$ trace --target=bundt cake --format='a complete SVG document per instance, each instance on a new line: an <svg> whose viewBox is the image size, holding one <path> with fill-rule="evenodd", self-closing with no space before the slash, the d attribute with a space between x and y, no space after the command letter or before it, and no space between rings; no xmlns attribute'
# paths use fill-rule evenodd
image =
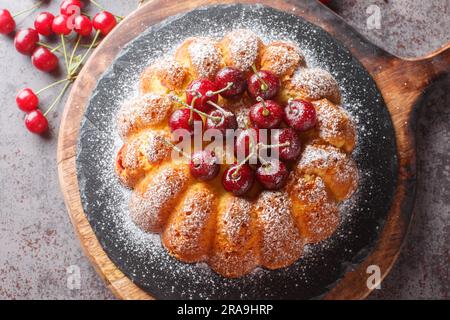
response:
<svg viewBox="0 0 450 320"><path fill-rule="evenodd" d="M124 103L117 114L117 130L124 143L118 152L116 162L116 172L119 179L125 186L133 190L129 210L132 221L145 232L160 234L162 243L169 254L186 263L205 262L221 276L234 278L246 275L259 266L269 269L276 269L288 266L301 258L305 245L327 240L340 224L339 204L350 197L358 186L358 169L351 155L356 143L355 126L350 116L340 105L341 99L338 83L327 70L308 67L304 55L296 44L285 41L275 41L267 45L251 30L238 29L230 32L221 39L195 37L186 39L176 50L173 57L164 57L154 61L143 71L140 81L140 96ZM229 138L229 130L233 130L231 161L227 143L220 141L213 150L202 134L213 129ZM179 146L199 137L193 128L196 123L200 129L200 148ZM172 133L183 128L188 134L175 141ZM239 136L257 128L255 141L251 143L247 136ZM261 130L267 130L270 141L262 139ZM237 150L242 150L243 157L239 157Z"/></svg>

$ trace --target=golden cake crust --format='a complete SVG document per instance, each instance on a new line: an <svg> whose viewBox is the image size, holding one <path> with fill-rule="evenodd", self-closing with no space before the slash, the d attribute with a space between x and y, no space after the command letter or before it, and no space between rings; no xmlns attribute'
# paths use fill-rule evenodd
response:
<svg viewBox="0 0 450 320"><path fill-rule="evenodd" d="M162 235L162 240L169 253L173 255L182 261L187 262L196 262L205 260L207 258L211 244L210 240L215 230L214 225L215 197L212 191L210 191L207 185L199 183L193 186L189 189L181 200L178 207L173 212Z"/></svg>
<svg viewBox="0 0 450 320"><path fill-rule="evenodd" d="M130 202L130 215L133 221L143 230L147 232L161 232L171 213L178 196L185 190L188 185L189 179L189 174L185 167L172 165L163 168L157 173L145 180L135 189Z"/></svg>
<svg viewBox="0 0 450 320"><path fill-rule="evenodd" d="M316 68L307 68L305 59L297 45L286 41L275 41L266 46L252 30L238 29L227 33L223 39L195 37L186 39L177 49L174 56L156 60L143 71L140 81L141 96L124 103L117 115L117 128L124 144L117 153L116 172L120 181L133 190L129 206L131 219L143 232L160 233L163 245L172 256L186 263L205 262L216 272L224 277L235 278L249 274L259 266L269 269L276 269L288 266L301 258L305 244L314 244L330 238L336 231L340 222L339 204L353 194L358 184L358 169L350 154L356 145L356 129L351 117L340 105L339 85L329 72ZM171 93L184 100L184 92L191 80L202 78L213 79L220 68L227 66L238 68L249 77L252 65L275 73L280 77L282 86L278 96L274 98L280 104L286 103L290 97L310 101L315 108L318 120L315 128L300 133L302 151L297 161L288 164L292 169L286 186L278 191L263 190L257 185L244 197L234 196L223 189L220 179L225 166L221 167L221 174L210 182L200 182L191 176L188 165L171 157L171 149L167 142L170 138L168 123L169 116L178 106L170 97ZM245 92L240 98L232 100L219 97L218 104L234 113L239 127L243 129L251 127L248 108L256 102ZM231 156L224 150L215 154L219 157Z"/></svg>
<svg viewBox="0 0 450 320"><path fill-rule="evenodd" d="M342 149L347 152L353 151L356 143L356 129L347 112L341 107L332 103L326 99L311 102L315 108L317 116L317 128L318 136L322 139L334 146Z"/></svg>
<svg viewBox="0 0 450 320"><path fill-rule="evenodd" d="M318 68L307 68L300 66L294 73L291 78L290 78L283 83L283 88L281 94L286 102L288 98L303 99L311 101L326 99L336 104L340 104L341 99L339 85L332 75L326 70Z"/></svg>
<svg viewBox="0 0 450 320"><path fill-rule="evenodd" d="M218 208L217 221L217 229L213 248L209 262L213 270L227 277L235 278L240 277L251 272L258 264L258 243L259 239L256 227L256 219L253 208L253 203L244 198L234 197L230 195L226 195L221 202L222 206Z"/></svg>
<svg viewBox="0 0 450 320"><path fill-rule="evenodd" d="M283 79L284 76L288 76L292 74L299 66L305 66L305 61L304 57L297 46L291 42L279 41L275 41L270 44L264 48L262 55L261 62L261 69L271 71Z"/></svg>
<svg viewBox="0 0 450 320"><path fill-rule="evenodd" d="M150 93L143 96L132 99L124 103L118 113L117 118L117 128L120 136L126 141L131 136L141 130L152 128L156 128L168 119L173 107L173 101L166 95Z"/></svg>
<svg viewBox="0 0 450 320"><path fill-rule="evenodd" d="M250 71L253 64L259 68L260 62L260 56L263 48L263 44L261 40L253 31L245 29L236 29L227 34L220 43L224 58L225 64L238 69L245 73Z"/></svg>
<svg viewBox="0 0 450 320"><path fill-rule="evenodd" d="M305 176L292 176L288 184L287 189L293 202L292 209L301 233L306 243L316 243L326 239L334 233L339 223L339 211L336 203L330 194L321 178L317 176L303 175Z"/></svg>
<svg viewBox="0 0 450 320"><path fill-rule="evenodd" d="M188 79L188 72L179 62L172 58L166 58L164 59L159 59L151 65L147 67L141 75L140 82L140 94L155 93L165 94L169 91L179 91L183 90L186 84L186 80Z"/></svg>
<svg viewBox="0 0 450 320"><path fill-rule="evenodd" d="M212 79L220 68L222 60L222 52L217 42L210 38L203 38L200 37L196 38L189 38L184 41L176 51L175 56L175 60L176 60L187 69L190 70L191 78L197 79L200 78L207 78Z"/></svg>
<svg viewBox="0 0 450 320"><path fill-rule="evenodd" d="M358 179L358 174L357 167L353 159L341 150L330 145L323 145L314 143L306 146L297 165L296 170L297 174L307 174L316 175L322 178L326 185L331 191L336 199L339 201L346 199L355 191Z"/></svg>

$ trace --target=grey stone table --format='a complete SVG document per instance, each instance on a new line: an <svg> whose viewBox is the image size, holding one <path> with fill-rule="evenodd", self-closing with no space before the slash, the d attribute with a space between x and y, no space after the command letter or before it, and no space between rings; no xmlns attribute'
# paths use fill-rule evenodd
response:
<svg viewBox="0 0 450 320"><path fill-rule="evenodd" d="M56 147L59 123L63 105L62 101L49 118L50 134L44 138L29 134L24 127L23 120L24 115L15 107L14 96L18 89L28 86L37 89L54 80L53 76L43 74L33 69L28 58L15 53L11 38L0 36L0 43L0 189L0 299L112 299L113 297L85 258L68 217L59 188L56 163ZM398 262L382 284L382 288L371 295L371 299L430 298L449 299L450 291L450 153L449 147L450 129L450 96L448 92L450 78L446 78L429 92L426 105L421 112L418 130L418 193L414 220L406 243ZM386 1L335 0L332 5L333 9L374 43L400 56L417 56L436 49L450 40L450 0L417 1L395 0ZM117 0L108 2L108 8L115 13L125 15L136 7L138 1ZM8 7L13 12L28 7L33 1L16 1L0 0L0 8ZM375 10L380 10L379 29L372 29L366 21L375 8L367 9L372 4L376 5ZM32 26L32 16L19 18L18 28ZM44 107L56 93L56 89L47 93L43 100ZM48 8L54 12L58 1L52 1Z"/></svg>

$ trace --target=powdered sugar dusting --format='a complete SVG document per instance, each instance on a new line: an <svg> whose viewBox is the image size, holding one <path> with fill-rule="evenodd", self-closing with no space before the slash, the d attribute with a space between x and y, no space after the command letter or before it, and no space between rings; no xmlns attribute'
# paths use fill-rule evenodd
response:
<svg viewBox="0 0 450 320"><path fill-rule="evenodd" d="M336 148L330 145L307 145L298 163L297 168L300 172L311 173L320 175L325 180L329 181L328 186L338 198L347 198L355 189L358 182L358 176L356 164L348 155Z"/></svg>
<svg viewBox="0 0 450 320"><path fill-rule="evenodd" d="M318 68L309 68L299 67L295 72L292 78L291 82L294 88L303 92L306 96L306 98L313 100L318 100L324 98L328 99L335 103L339 103L340 101L339 86L334 77L328 72L322 69Z"/></svg>
<svg viewBox="0 0 450 320"><path fill-rule="evenodd" d="M192 65L196 71L199 78L209 78L213 76L218 70L220 66L221 55L215 43L212 39L208 38L197 38L189 45L188 50Z"/></svg>
<svg viewBox="0 0 450 320"><path fill-rule="evenodd" d="M242 230L248 228L250 225L250 211L252 207L251 202L243 198L234 197L231 201L224 213L222 220L226 222L225 231L229 240L235 243L242 239L241 238Z"/></svg>
<svg viewBox="0 0 450 320"><path fill-rule="evenodd" d="M150 232L160 231L162 226L168 217L166 211L171 210L170 206L182 190L185 188L188 178L182 170L178 170L170 167L161 170L152 180L143 194L138 191L134 192L130 205L130 214L134 222L145 231Z"/></svg>
<svg viewBox="0 0 450 320"><path fill-rule="evenodd" d="M367 97L373 97L376 87L372 85L372 79L353 63L346 52L330 44L330 39L319 39L323 33L300 22L294 22L283 14L258 6L238 6L223 6L216 15L214 10L204 9L174 19L145 33L129 47L100 82L88 108L80 142L80 151L77 159L81 194L85 211L100 241L113 261L130 277L157 298L262 298L296 298L316 296L324 291L308 291L311 286L327 287L333 280L315 276L315 269L325 270L335 266L329 259L337 254L343 257L341 261L350 261L360 251L352 247L351 240L361 238L352 226L358 225L359 216L372 217L380 207L374 208L366 200L366 195L372 198L385 194L386 180L380 188L380 172L391 167L391 158L368 167L365 159L374 153L370 150L380 134L379 125L384 118L379 116L376 109L368 108ZM279 273L257 268L249 275L238 280L232 280L217 276L205 263L185 264L171 258L161 244L160 235L143 232L130 218L129 207L130 191L120 186L113 169L113 160L122 143L115 129L114 121L121 102L137 95L139 74L148 64L171 52L188 37L210 37L218 39L230 31L238 28L247 28L253 31L266 43L278 40L289 41L297 44L304 56L308 66L321 68L329 72L338 80L342 93L342 105L356 122L358 144L353 154L359 165L366 165L360 173L359 182L364 194L359 191L340 206L341 218L340 227L333 237L317 245L305 247L301 260ZM383 108L381 96L376 94L371 101ZM377 147L390 145L389 135L383 138L386 143ZM113 80L115 85L108 85Z"/></svg>
<svg viewBox="0 0 450 320"><path fill-rule="evenodd" d="M171 90L175 90L179 89L182 85L187 74L187 73L183 66L172 57L168 57L164 59L158 60L155 64L156 74L159 79L161 79L161 83L167 87Z"/></svg>
<svg viewBox="0 0 450 320"><path fill-rule="evenodd" d="M229 41L227 41L225 47L229 52L228 63L233 66L242 71L248 71L255 62L258 56L259 50L260 41L258 36L252 31L247 29L238 29L232 31L225 36L225 39Z"/></svg>
<svg viewBox="0 0 450 320"><path fill-rule="evenodd" d="M269 45L265 48L261 63L262 69L267 70L273 71L276 75L281 76L290 70L295 69L299 64L302 65L304 64L304 58L298 47L295 44L287 42L274 42Z"/></svg>
<svg viewBox="0 0 450 320"><path fill-rule="evenodd" d="M259 213L258 218L262 229L261 252L261 261L263 265L269 268L278 268L283 266L287 266L299 258L303 249L303 244L298 230L294 223L291 211L291 201L289 197L285 192L279 191L263 191L260 195L256 204L256 208Z"/></svg>
<svg viewBox="0 0 450 320"><path fill-rule="evenodd" d="M160 123L167 118L172 108L172 102L168 97L152 93L148 94L140 97L133 98L125 102L118 113L116 122L118 131L121 137L125 140L130 133L137 129L138 124L140 129Z"/></svg>

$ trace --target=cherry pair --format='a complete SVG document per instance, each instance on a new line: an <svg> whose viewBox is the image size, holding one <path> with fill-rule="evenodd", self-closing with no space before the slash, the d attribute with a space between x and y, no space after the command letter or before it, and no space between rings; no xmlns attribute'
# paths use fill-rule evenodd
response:
<svg viewBox="0 0 450 320"><path fill-rule="evenodd" d="M206 113L195 108L194 105L195 101L191 102L191 106L175 97L174 98L175 100L185 106L185 108L178 109L171 114L169 121L169 126L172 132L179 129L187 130L190 135L194 134L195 123L198 122L203 130L203 120L201 116L206 117L205 130L214 129L219 130L223 135L227 134L226 129L237 129L237 121L235 116L233 113L211 101L206 102L211 108Z"/></svg>
<svg viewBox="0 0 450 320"><path fill-rule="evenodd" d="M188 86L186 90L186 99L187 103L199 111L206 112L210 110L211 106L208 102L217 103L219 94L225 98L235 98L241 95L245 91L247 84L241 71L237 69L229 67L225 67L216 74L214 81L205 78L192 81Z"/></svg>

